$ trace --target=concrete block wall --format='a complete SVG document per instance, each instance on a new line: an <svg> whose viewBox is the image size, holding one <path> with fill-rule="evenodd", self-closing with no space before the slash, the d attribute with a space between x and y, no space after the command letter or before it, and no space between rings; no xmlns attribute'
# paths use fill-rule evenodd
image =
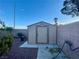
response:
<svg viewBox="0 0 79 59"><path fill-rule="evenodd" d="M27 29L14 29L12 32L14 36L17 36L17 33L21 33L25 35L27 38L28 33L27 35Z"/></svg>
<svg viewBox="0 0 79 59"><path fill-rule="evenodd" d="M73 44L72 49L74 49L78 47L79 47L79 22L74 22L76 23L66 24L68 25L59 26L58 31L58 44L61 48L63 44L66 40L67 40L71 41ZM75 50L76 51L71 51L68 45L65 45L64 49L63 50L66 54L67 55L72 59L79 59L79 49Z"/></svg>

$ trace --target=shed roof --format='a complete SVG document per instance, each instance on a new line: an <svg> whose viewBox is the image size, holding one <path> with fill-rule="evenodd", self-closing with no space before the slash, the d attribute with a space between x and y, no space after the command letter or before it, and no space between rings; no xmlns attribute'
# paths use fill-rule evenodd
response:
<svg viewBox="0 0 79 59"><path fill-rule="evenodd" d="M28 26L28 27L40 24L43 25L50 25L54 26L55 25L42 21L29 25Z"/></svg>

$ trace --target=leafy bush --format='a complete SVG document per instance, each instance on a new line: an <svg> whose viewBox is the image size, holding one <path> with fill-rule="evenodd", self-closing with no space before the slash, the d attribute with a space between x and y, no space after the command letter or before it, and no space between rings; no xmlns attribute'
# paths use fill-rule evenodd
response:
<svg viewBox="0 0 79 59"><path fill-rule="evenodd" d="M24 35L22 33L18 33L16 34L20 37Z"/></svg>
<svg viewBox="0 0 79 59"><path fill-rule="evenodd" d="M22 40L20 41L24 41L25 37L25 35L21 33L17 33L17 36Z"/></svg>
<svg viewBox="0 0 79 59"><path fill-rule="evenodd" d="M6 33L8 34L2 37L0 37L0 56L5 55L9 54L8 53L11 49L12 44L13 40L13 35L12 37L11 33Z"/></svg>
<svg viewBox="0 0 79 59"><path fill-rule="evenodd" d="M59 48L50 48L49 51L51 54L60 52L62 50Z"/></svg>
<svg viewBox="0 0 79 59"><path fill-rule="evenodd" d="M13 28L11 27L6 27L5 30L11 32L12 32Z"/></svg>

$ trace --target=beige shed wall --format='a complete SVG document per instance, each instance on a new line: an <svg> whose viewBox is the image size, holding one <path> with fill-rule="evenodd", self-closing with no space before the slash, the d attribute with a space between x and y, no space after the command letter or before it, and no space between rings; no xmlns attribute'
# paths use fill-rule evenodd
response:
<svg viewBox="0 0 79 59"><path fill-rule="evenodd" d="M33 27L28 27L28 43L31 44L35 44L36 42L36 30L35 26L31 26Z"/></svg>
<svg viewBox="0 0 79 59"><path fill-rule="evenodd" d="M36 44L36 26L32 26L28 27L28 43L31 44ZM49 27L48 30L49 28L48 35L49 43L47 44L56 44L56 37L55 39L56 35L56 27L51 25L47 27Z"/></svg>

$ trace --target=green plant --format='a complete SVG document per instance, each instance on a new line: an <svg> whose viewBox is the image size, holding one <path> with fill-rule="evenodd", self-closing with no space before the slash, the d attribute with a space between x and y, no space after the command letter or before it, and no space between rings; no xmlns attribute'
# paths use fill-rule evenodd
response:
<svg viewBox="0 0 79 59"><path fill-rule="evenodd" d="M12 32L13 28L11 27L6 27L4 22L2 21L0 21L0 23L2 26L0 29L0 57L4 55L8 55L8 54L11 49L13 41L13 36L11 32Z"/></svg>
<svg viewBox="0 0 79 59"><path fill-rule="evenodd" d="M6 35L1 38L0 39L0 56L4 55L8 55L8 54L11 49L12 44L13 40L13 36L9 33L6 34L8 35Z"/></svg>
<svg viewBox="0 0 79 59"><path fill-rule="evenodd" d="M20 37L24 35L22 33L18 33L16 34Z"/></svg>
<svg viewBox="0 0 79 59"><path fill-rule="evenodd" d="M20 41L24 41L25 37L25 35L21 33L17 33L17 36L22 40Z"/></svg>
<svg viewBox="0 0 79 59"><path fill-rule="evenodd" d="M79 16L79 0L64 0L63 4L63 8L61 9L61 13L67 15L75 16Z"/></svg>
<svg viewBox="0 0 79 59"><path fill-rule="evenodd" d="M59 48L50 48L49 51L51 54L60 52L62 50Z"/></svg>
<svg viewBox="0 0 79 59"><path fill-rule="evenodd" d="M12 32L13 28L11 27L5 27L5 30L11 32Z"/></svg>

